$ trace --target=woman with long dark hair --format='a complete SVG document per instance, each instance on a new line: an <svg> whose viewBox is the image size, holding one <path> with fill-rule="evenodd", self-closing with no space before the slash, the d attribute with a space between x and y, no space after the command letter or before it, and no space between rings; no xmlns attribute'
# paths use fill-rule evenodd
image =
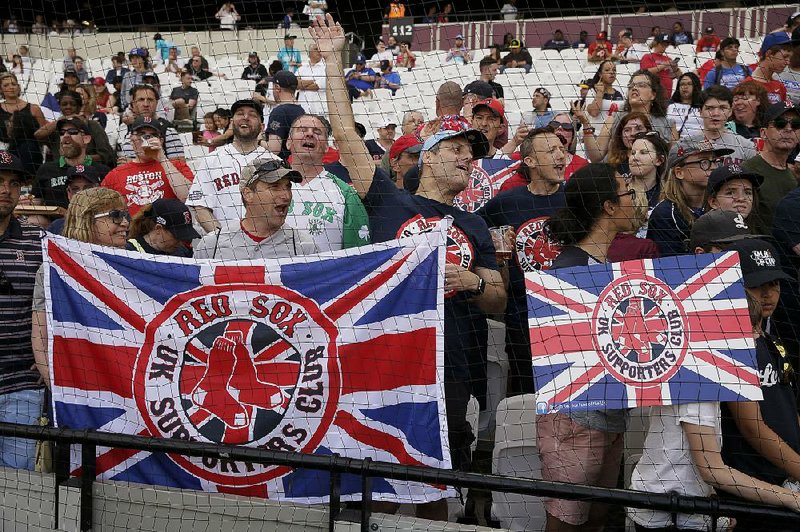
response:
<svg viewBox="0 0 800 532"><path fill-rule="evenodd" d="M703 123L700 113L701 104L700 97L702 90L700 79L696 74L690 72L682 75L678 78L676 88L667 107L667 117L678 132L679 138L703 133Z"/></svg>
<svg viewBox="0 0 800 532"><path fill-rule="evenodd" d="M564 247L550 269L606 263L608 250L617 233L632 230L637 218L634 199L636 192L628 187L625 180L610 164L588 164L573 174L565 188L565 207L545 223L545 228L551 239ZM560 413L537 416L537 439L542 465L542 476L544 480L610 487L616 486L623 449L623 441L628 419L627 410L610 410ZM547 513L547 530L572 529L576 526L594 530L603 528L606 517L605 507L588 502L548 499L544 502Z"/></svg>
<svg viewBox="0 0 800 532"><path fill-rule="evenodd" d="M600 133L595 131L586 115L580 110L573 108L573 112L578 116L584 127L584 142L589 160L593 162L604 161L608 153L611 140L621 121L628 113L636 111L646 114L650 120L653 130L658 132L662 137L672 142L678 139L677 131L667 118L664 103L663 89L657 76L645 70L640 70L632 75L628 88L627 100L622 110L614 116L608 116Z"/></svg>
<svg viewBox="0 0 800 532"><path fill-rule="evenodd" d="M614 115L622 108L625 99L621 92L614 87L617 81L616 66L612 60L604 60L599 66L595 74L591 80L590 91L594 90L594 98L591 102L587 104L586 110L594 127L601 127L607 118Z"/></svg>

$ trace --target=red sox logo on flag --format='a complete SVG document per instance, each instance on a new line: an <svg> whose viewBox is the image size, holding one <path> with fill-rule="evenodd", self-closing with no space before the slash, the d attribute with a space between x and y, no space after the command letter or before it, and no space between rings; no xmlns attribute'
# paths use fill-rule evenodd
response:
<svg viewBox="0 0 800 532"><path fill-rule="evenodd" d="M462 192L455 196L453 203L455 207L467 212L474 212L482 207L499 192L502 186L520 167L520 161L513 161L509 159L493 159L486 158L473 161L468 185Z"/></svg>
<svg viewBox="0 0 800 532"><path fill-rule="evenodd" d="M378 459L395 463L450 468L442 384L437 376L443 371L442 332L443 309L438 294L443 289L444 232L430 230L427 234L351 250L281 261L224 263L142 255L54 237L45 240L45 285L51 346L50 363L56 426L166 438L187 441L253 446L267 450ZM97 456L97 474L101 478L307 502L323 502L327 497L328 473L247 462L107 448ZM414 503L429 502L453 494L445 487L375 478L373 491L385 500ZM359 499L359 486L343 487L343 499Z"/></svg>
<svg viewBox="0 0 800 532"><path fill-rule="evenodd" d="M580 267L526 273L531 346L537 394L537 413L544 414L558 411L627 408L705 401L748 401L761 399L752 332L737 253L720 255L705 254Z"/></svg>

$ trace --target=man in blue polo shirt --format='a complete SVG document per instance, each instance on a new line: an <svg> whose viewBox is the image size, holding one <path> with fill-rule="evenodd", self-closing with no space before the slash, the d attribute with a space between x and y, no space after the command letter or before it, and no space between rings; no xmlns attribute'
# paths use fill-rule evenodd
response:
<svg viewBox="0 0 800 532"><path fill-rule="evenodd" d="M41 414L44 392L38 371L34 367L34 359L31 341L31 308L35 275L42 262L41 240L43 233L39 228L21 222L13 215L20 198L21 188L28 177L20 159L6 151L0 151L0 340L0 422L34 425ZM35 440L7 437L0 437L0 466L32 470L35 462Z"/></svg>

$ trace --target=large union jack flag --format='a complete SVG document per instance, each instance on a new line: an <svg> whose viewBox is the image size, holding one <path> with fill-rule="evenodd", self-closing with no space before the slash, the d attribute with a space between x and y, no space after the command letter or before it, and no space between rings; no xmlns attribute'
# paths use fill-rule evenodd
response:
<svg viewBox="0 0 800 532"><path fill-rule="evenodd" d="M534 377L537 391L537 411L542 414L566 410L585 410L639 407L705 401L748 401L761 399L752 331L737 253L672 257L655 260L643 260L525 273Z"/></svg>
<svg viewBox="0 0 800 532"><path fill-rule="evenodd" d="M441 468L450 468L443 390L443 279L445 252L443 232L436 231L402 240L328 254L277 261L227 263L158 257L110 249L50 236L44 243L50 364L55 420L57 426L175 439L178 449L182 440L245 445L284 451L343 456ZM330 482L327 473L249 463L120 449L98 449L97 471L100 478L305 502L326 501ZM447 487L375 478L372 495L378 500L420 503L454 495ZM345 474L342 484L343 499L360 499L360 478Z"/></svg>

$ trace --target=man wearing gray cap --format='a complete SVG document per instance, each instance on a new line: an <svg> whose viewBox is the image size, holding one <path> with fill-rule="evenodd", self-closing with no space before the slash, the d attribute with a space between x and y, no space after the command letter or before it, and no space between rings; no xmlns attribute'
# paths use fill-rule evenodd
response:
<svg viewBox="0 0 800 532"><path fill-rule="evenodd" d="M311 236L302 231L286 225L286 219L292 199L292 184L302 182L302 174L288 167L283 161L272 159L256 159L247 165L242 171L239 188L245 209L245 213L238 228L221 229L206 235L194 248L194 258L231 260L270 259L317 253L317 248Z"/></svg>

